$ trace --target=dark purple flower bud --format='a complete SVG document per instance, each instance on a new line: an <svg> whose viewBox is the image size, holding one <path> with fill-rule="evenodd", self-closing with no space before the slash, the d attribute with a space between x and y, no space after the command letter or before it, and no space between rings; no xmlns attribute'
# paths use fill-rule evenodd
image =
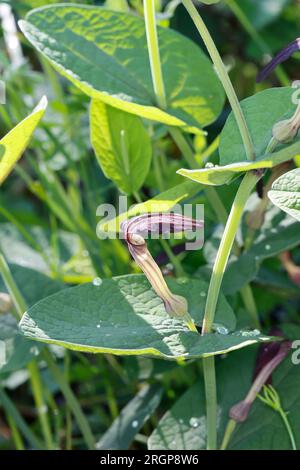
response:
<svg viewBox="0 0 300 470"><path fill-rule="evenodd" d="M274 370L285 358L289 352L291 348L291 344L288 340L281 343L281 344L279 349L277 353L261 370L255 379L245 399L233 406L230 410L229 414L230 418L237 422L244 422L247 418L251 407L258 394L261 390L267 381Z"/></svg>
<svg viewBox="0 0 300 470"><path fill-rule="evenodd" d="M150 233L154 234L177 233L202 227L203 223L190 218L185 217L179 214L166 214L154 213L152 214L147 214L135 217L122 223L121 228L128 246L131 255L147 277L152 287L160 298L163 300L166 310L170 316L184 320L191 330L197 331L195 326L188 312L187 300L183 297L172 293L166 283L158 265L153 258L149 251L144 237Z"/></svg>
<svg viewBox="0 0 300 470"><path fill-rule="evenodd" d="M278 65L285 61L294 53L300 50L300 38L297 38L296 40L291 43L285 48L278 53L257 76L257 82L259 83L263 81L275 68Z"/></svg>

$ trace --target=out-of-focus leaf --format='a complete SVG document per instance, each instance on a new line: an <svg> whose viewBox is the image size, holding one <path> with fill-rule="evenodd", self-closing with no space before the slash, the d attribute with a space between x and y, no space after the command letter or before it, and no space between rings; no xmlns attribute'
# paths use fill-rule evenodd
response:
<svg viewBox="0 0 300 470"><path fill-rule="evenodd" d="M145 423L154 412L158 406L161 400L163 390L161 386L157 385L152 385L150 386L146 386L140 390L136 396L124 407L118 416L104 435L96 445L97 450L127 450L136 435Z"/></svg>
<svg viewBox="0 0 300 470"><path fill-rule="evenodd" d="M260 30L275 20L281 13L283 9L291 0L243 0L240 2L238 2L240 7L244 12L249 20L256 29Z"/></svg>
<svg viewBox="0 0 300 470"><path fill-rule="evenodd" d="M151 161L152 150L152 146L150 138L140 118L116 108L109 106L98 100L93 99L91 104L90 111L91 140L98 162L107 178L111 179L124 193L131 194L140 189L148 173Z"/></svg>
<svg viewBox="0 0 300 470"><path fill-rule="evenodd" d="M0 158L0 186L14 168L14 167L28 144L33 133L38 124L45 112L47 105L47 101L46 97L43 97L37 106L29 116L22 121L0 140L0 147L1 151Z"/></svg>

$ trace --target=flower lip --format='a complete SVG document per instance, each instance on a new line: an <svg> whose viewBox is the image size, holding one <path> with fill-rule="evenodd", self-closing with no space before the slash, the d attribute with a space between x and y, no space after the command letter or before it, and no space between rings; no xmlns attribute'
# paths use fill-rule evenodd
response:
<svg viewBox="0 0 300 470"><path fill-rule="evenodd" d="M285 61L295 52L299 51L300 49L300 38L298 38L295 40L277 54L263 69L258 75L257 78L257 82L259 83L263 81L276 67L278 65Z"/></svg>

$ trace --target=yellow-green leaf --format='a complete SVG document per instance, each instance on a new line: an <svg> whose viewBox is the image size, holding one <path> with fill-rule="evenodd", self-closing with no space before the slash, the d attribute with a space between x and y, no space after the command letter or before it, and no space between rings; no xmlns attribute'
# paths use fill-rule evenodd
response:
<svg viewBox="0 0 300 470"><path fill-rule="evenodd" d="M11 130L0 142L1 153L0 160L0 186L14 168L14 167L28 144L33 133L44 113L47 106L47 101L46 97L43 97L36 108L34 109L32 113Z"/></svg>

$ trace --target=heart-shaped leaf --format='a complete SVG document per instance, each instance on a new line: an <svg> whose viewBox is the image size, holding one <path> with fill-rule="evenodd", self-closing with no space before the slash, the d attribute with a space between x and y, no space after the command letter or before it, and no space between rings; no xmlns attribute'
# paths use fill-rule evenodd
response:
<svg viewBox="0 0 300 470"><path fill-rule="evenodd" d="M269 199L277 206L285 212L300 221L300 167L281 176L273 183L272 188L268 193Z"/></svg>
<svg viewBox="0 0 300 470"><path fill-rule="evenodd" d="M261 156L265 154L267 146L272 137L272 131L274 124L284 119L290 118L294 114L297 105L293 95L295 92L295 88L289 87L271 88L258 93L242 101L241 104L254 145L256 155ZM240 133L232 112L228 118L221 134L219 151L220 155L220 162L221 166L244 161L245 156L245 152Z"/></svg>
<svg viewBox="0 0 300 470"><path fill-rule="evenodd" d="M219 354L270 339L256 331L238 332L227 334L215 333L201 336L197 333L189 331L183 323L170 317L166 312L161 299L157 297L144 276L136 275L104 280L100 285L87 284L61 291L39 302L24 315L20 324L21 330L26 337L40 341L59 345L79 351L99 353L110 353L120 355L148 355L170 359L199 357ZM197 280L188 280L183 283L172 281L170 285L172 291L186 297L189 305L189 311L197 325L202 322L207 284ZM226 302L220 298L216 322L233 324L232 312L225 308ZM223 332L227 332L223 327Z"/></svg>
<svg viewBox="0 0 300 470"><path fill-rule="evenodd" d="M151 161L152 150L152 146L150 138L140 118L131 114L105 104L99 100L93 99L90 108L90 118L91 140L98 162L107 178L113 180L120 190L127 194L131 194L140 189L148 173Z"/></svg>
<svg viewBox="0 0 300 470"><path fill-rule="evenodd" d="M262 156L253 162L244 162L234 163L223 166L210 166L207 168L196 170L181 169L177 171L177 173L199 183L209 185L219 185L228 184L243 173L257 169L268 169L291 159L298 155L300 152L300 142L296 142L291 145L287 146L276 152Z"/></svg>
<svg viewBox="0 0 300 470"><path fill-rule="evenodd" d="M47 105L47 100L44 96L31 114L22 121L0 140L0 185L2 184L14 167L28 144L33 133L38 124L45 112Z"/></svg>
<svg viewBox="0 0 300 470"><path fill-rule="evenodd" d="M208 58L192 41L169 29L158 27L158 36L161 56L162 68L166 91L167 109L164 111L157 108L152 83L144 23L143 19L131 14L109 10L99 7L60 4L62 5L48 6L34 10L27 15L26 21L20 21L20 27L27 38L42 54L46 56L57 70L69 79L87 95L128 112L171 125L186 125L197 128L205 126L214 121L220 113L224 102L224 94L220 83Z"/></svg>

